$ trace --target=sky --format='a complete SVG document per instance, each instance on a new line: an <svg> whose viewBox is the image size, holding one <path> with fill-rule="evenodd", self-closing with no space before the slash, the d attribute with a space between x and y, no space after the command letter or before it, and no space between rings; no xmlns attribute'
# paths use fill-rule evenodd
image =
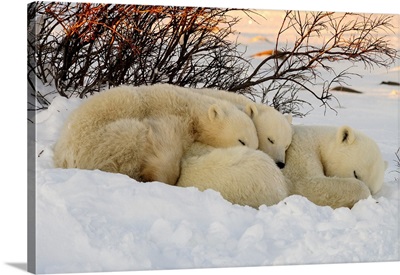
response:
<svg viewBox="0 0 400 275"><path fill-rule="evenodd" d="M252 34L252 37L244 37L238 41L244 43L251 43L263 41L272 45L274 44L277 34L285 16L285 11L267 10L255 10L256 14L252 14L251 17L245 15L240 11L236 11L232 12L232 15L242 18L235 26L235 27L238 32ZM393 32L388 33L386 30L378 31L377 34L387 37L395 48L400 49L400 33L399 29L400 25L400 15L393 14L391 22L394 27L392 28ZM295 31L292 29L285 32L284 39L292 43L295 37ZM345 24L357 18L357 16L349 16L342 22ZM321 42L321 37L315 37L310 42L316 44ZM367 13L363 15L379 18L383 14L369 14ZM339 12L334 14L339 18L345 14ZM307 12L300 12L303 19ZM329 37L329 33L325 33L326 37Z"/></svg>

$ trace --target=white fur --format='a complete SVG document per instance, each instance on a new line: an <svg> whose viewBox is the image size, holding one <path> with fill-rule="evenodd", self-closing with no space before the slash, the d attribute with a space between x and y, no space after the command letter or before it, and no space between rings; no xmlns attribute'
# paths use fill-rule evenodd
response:
<svg viewBox="0 0 400 275"><path fill-rule="evenodd" d="M270 157L262 151L245 147L215 148L199 143L194 143L186 153L183 158L181 166L181 175L176 185L184 187L192 186L196 187L200 190L212 189L221 193L224 198L234 204L247 205L257 208L262 205L272 205L277 203L288 196L288 189L283 175L281 171Z"/></svg>
<svg viewBox="0 0 400 275"><path fill-rule="evenodd" d="M230 103L220 100L203 96L193 93L193 89L164 84L159 84L151 86L121 86L100 93L90 98L74 111L68 119L54 148L54 159L56 167L91 169L103 169L107 171L125 173L137 179L137 168L141 171L148 171L152 175L161 175L152 168L147 170L141 166L141 160L143 156L141 149L145 147L152 155L152 163L159 163L158 171L168 171L169 167L179 166L180 159L178 152L182 155L191 142L198 141L215 147L246 146L253 148L258 148L258 140L255 127L248 114L243 112ZM151 176L149 180L164 180L165 177L156 177ZM175 171L172 178L177 178ZM176 162L170 162L173 158Z"/></svg>
<svg viewBox="0 0 400 275"><path fill-rule="evenodd" d="M292 142L286 154L287 161L283 173L291 183L291 193L302 195L319 205L327 205L334 208L341 207L351 207L358 201L378 192L382 186L386 164L383 160L377 144L364 134L347 126L338 127L318 126L293 126L294 132Z"/></svg>
<svg viewBox="0 0 400 275"><path fill-rule="evenodd" d="M233 203L257 207L263 204L270 205L278 202L288 195L295 194L301 195L318 205L335 207L352 207L356 202L378 192L382 188L384 174L387 164L383 159L376 143L364 134L347 126L339 127L317 126L293 126L294 132L292 142L287 151L285 168L280 171L268 156L260 151L240 147L224 149L217 149L197 143L193 144L183 158L181 169L181 177L177 184L181 186L194 186L202 190L210 188L220 192L222 196Z"/></svg>
<svg viewBox="0 0 400 275"><path fill-rule="evenodd" d="M291 143L292 135L292 126L291 128L292 119L292 115L284 115L272 107L267 106L264 104L254 103L251 100L240 94L235 93L222 90L208 89L199 89L198 93L208 96L228 101L234 104L243 110L251 116L257 131L259 143L259 149L271 156L280 168L283 168L285 164L285 152ZM254 105L248 105L252 103Z"/></svg>

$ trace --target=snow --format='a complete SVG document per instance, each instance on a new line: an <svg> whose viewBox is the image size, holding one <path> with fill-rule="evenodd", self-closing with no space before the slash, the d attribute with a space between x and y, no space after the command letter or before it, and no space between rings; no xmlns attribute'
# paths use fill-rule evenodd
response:
<svg viewBox="0 0 400 275"><path fill-rule="evenodd" d="M36 216L37 273L48 273L178 269L330 263L382 262L400 260L399 221L399 173L396 167L395 154L398 148L398 88L367 83L357 83L366 92L362 94L335 93L340 103L332 102L338 113L317 107L306 118L294 118L294 124L321 124L338 125L347 124L364 132L375 139L389 165L382 190L375 196L359 202L352 209L344 208L334 209L317 206L301 196L290 196L274 206L262 206L259 210L245 206L234 205L223 199L218 192L211 190L201 192L195 188L181 188L157 182L145 183L137 182L124 175L89 170L54 168L52 161L52 148L69 113L82 103L81 99L55 97L48 109L37 113L36 120ZM379 76L375 76L375 83L379 83Z"/></svg>

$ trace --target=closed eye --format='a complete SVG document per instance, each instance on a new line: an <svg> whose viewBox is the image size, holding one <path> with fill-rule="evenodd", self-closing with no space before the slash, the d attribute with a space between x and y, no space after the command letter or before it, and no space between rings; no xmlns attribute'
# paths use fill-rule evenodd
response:
<svg viewBox="0 0 400 275"><path fill-rule="evenodd" d="M272 144L274 144L274 141L272 139L268 138L268 141Z"/></svg>
<svg viewBox="0 0 400 275"><path fill-rule="evenodd" d="M355 170L353 172L355 178L358 179L359 179L359 178Z"/></svg>
<svg viewBox="0 0 400 275"><path fill-rule="evenodd" d="M246 145L245 142L240 139L238 140L244 147Z"/></svg>

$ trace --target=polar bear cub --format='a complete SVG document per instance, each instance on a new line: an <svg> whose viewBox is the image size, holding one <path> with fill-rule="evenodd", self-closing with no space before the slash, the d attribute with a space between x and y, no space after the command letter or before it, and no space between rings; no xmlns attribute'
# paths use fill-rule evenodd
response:
<svg viewBox="0 0 400 275"><path fill-rule="evenodd" d="M103 159L103 148L97 148L114 141L103 140L108 136L116 140L121 137L132 136L132 141L125 137L124 142L117 142L119 146L108 152L110 154L131 150L132 143L137 143L137 146L144 146L149 139L137 141L134 139L139 137L135 131L139 131L152 129L151 125L140 125L139 122L148 118L157 119L167 116L173 116L180 119L186 125L182 128L187 134L182 135L177 129L174 138L179 143L185 144L197 141L216 147L245 146L253 148L258 148L258 139L256 129L249 115L227 102L212 98L204 97L195 93L189 88L183 88L166 84L136 87L130 86L120 86L98 94L87 100L71 114L66 123L54 148L54 159L56 167L71 168L100 169L97 158ZM118 166L128 165L123 161L134 161L135 157L131 159L118 159ZM161 156L160 159L169 159L169 157ZM169 128L167 123L163 130ZM113 128L117 133L111 134ZM173 146L168 152L174 150ZM248 106L249 111L252 106ZM161 127L157 126L153 130Z"/></svg>
<svg viewBox="0 0 400 275"><path fill-rule="evenodd" d="M194 186L202 190L210 188L220 192L223 197L233 203L252 206L256 208L262 204L270 205L278 202L287 196L295 194L304 196L315 204L334 208L343 207L352 207L356 202L376 193L380 190L383 184L384 172L387 166L375 141L359 131L347 126L338 127L326 126L305 126L295 125L292 142L287 151L285 168L280 170L267 155L259 151L244 147L218 149L196 143L193 144L183 158L181 169L181 176L178 181L177 186Z"/></svg>
<svg viewBox="0 0 400 275"><path fill-rule="evenodd" d="M295 125L292 142L287 152L287 165L282 171L290 183L291 194L298 194L306 197L317 205L327 205L333 208L344 207L351 207L358 201L376 193L380 190L383 184L384 174L387 164L383 159L377 144L366 135L347 126L338 127L326 126L307 126Z"/></svg>
<svg viewBox="0 0 400 275"><path fill-rule="evenodd" d="M291 128L292 119L292 115L284 115L272 107L264 105L266 104L255 103L241 94L239 94L222 90L208 89L198 89L198 93L208 96L228 101L232 103L250 115L253 121L257 131L259 143L259 149L268 154L275 162L279 168L284 168L285 164L285 153L291 142L292 136L292 126Z"/></svg>
<svg viewBox="0 0 400 275"><path fill-rule="evenodd" d="M212 189L219 192L225 199L234 204L247 205L256 208L262 205L272 205L277 203L288 196L288 187L281 171L270 157L262 151L245 147L215 148L196 142L190 148L185 154L182 160L181 169L181 174L176 185L183 187L188 187L193 186L202 191L208 189Z"/></svg>

